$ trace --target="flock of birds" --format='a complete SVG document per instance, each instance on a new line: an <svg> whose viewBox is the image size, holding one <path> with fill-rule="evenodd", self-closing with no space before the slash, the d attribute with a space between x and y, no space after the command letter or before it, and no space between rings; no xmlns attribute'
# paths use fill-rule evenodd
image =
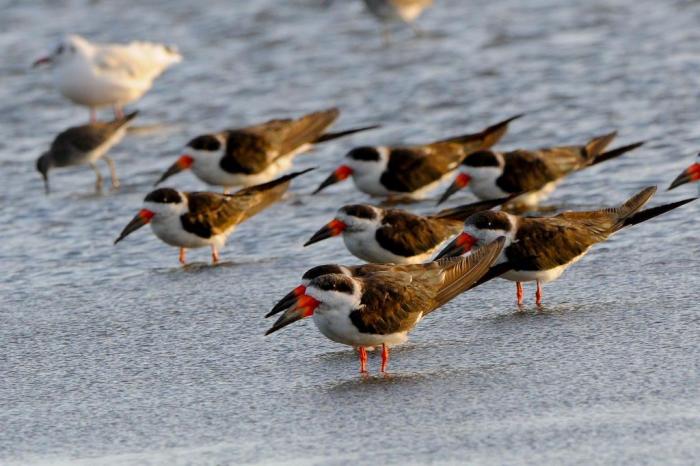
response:
<svg viewBox="0 0 700 466"><path fill-rule="evenodd" d="M304 273L301 284L280 300L266 317L281 314L266 335L309 316L328 339L358 349L362 374L367 374L367 349L382 347L381 373L387 370L390 346L400 344L422 318L464 292L497 277L516 282L517 305L523 305L523 282L536 282L536 304L542 304L542 284L555 280L596 245L620 230L652 219L696 199L692 198L644 209L657 190L648 186L617 206L590 211L570 211L551 216L527 216L568 176L592 166L615 159L643 145L642 141L610 149L617 132L592 138L584 144L504 152L492 150L520 114L478 131L418 145L358 147L347 153L342 164L318 187L314 194L350 177L359 191L384 200L383 207L367 204L346 205L337 210L336 216L309 239L305 247L340 235L349 251L367 264L351 266L321 265ZM163 173L156 185L184 170L191 170L199 179L223 192L186 192L166 187L155 189L146 196L142 208L121 232L115 244L148 223L159 240L180 249L179 260L184 265L186 249L211 247L212 263L219 261L219 251L237 226L281 199L292 181L312 169L286 174L296 157L314 146L376 128L372 125L330 132L341 112L333 108L293 118L272 120L246 127L200 135L190 140L178 160ZM143 96L165 69L183 60L176 48L153 43L97 44L72 34L63 40L52 53L34 64L52 66L56 88L68 99L90 109L90 123L62 131L36 163L49 194L49 170L60 167L90 164L97 174L97 190L102 190L102 177L96 163L103 158L110 167L112 188L120 186L113 160L105 154L123 138L137 111L125 115L122 108ZM466 187L481 201L421 216L392 206L423 199L447 180L452 182L439 200L440 204ZM413 21L431 0L364 0L369 10L381 19ZM674 180L669 190L700 179L700 163L693 164ZM108 122L97 122L97 108L113 106L115 118Z"/></svg>

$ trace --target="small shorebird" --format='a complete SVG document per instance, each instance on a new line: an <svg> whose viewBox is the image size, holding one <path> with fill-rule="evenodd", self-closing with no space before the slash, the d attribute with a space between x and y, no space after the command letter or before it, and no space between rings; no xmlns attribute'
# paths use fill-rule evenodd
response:
<svg viewBox="0 0 700 466"><path fill-rule="evenodd" d="M429 260L445 241L461 232L465 220L475 213L493 208L510 200L510 197L496 200L479 202L445 210L433 215L425 216L415 214L399 209L385 209L365 204L348 205L339 209L334 219L312 236L305 246L342 234L345 245L352 254L365 261L374 263L417 264Z"/></svg>
<svg viewBox="0 0 700 466"><path fill-rule="evenodd" d="M129 123L138 113L136 111L110 122L97 122L70 128L62 132L54 139L49 150L39 157L36 164L37 169L42 175L44 180L46 193L49 194L49 181L48 176L49 170L53 168L83 165L91 165L97 176L96 189L99 193L102 188L102 177L96 163L98 159L104 158L108 165L110 170L112 187L116 189L119 185L113 160L105 154L124 137Z"/></svg>
<svg viewBox="0 0 700 466"><path fill-rule="evenodd" d="M226 189L235 186L250 186L271 180L281 172L290 168L295 157L299 154L310 150L314 145L377 127L370 126L332 133L326 131L340 115L339 109L334 108L313 113L294 119L276 119L252 126L199 136L191 140L185 148L183 155L161 176L156 185L184 170L191 169L198 178L206 183Z"/></svg>
<svg viewBox="0 0 700 466"><path fill-rule="evenodd" d="M180 248L179 260L184 266L186 249L193 248L210 247L212 252L212 261L215 265L219 260L219 249L223 247L228 237L238 225L280 200L288 189L291 180L311 169L289 174L267 183L243 189L230 195L205 192L182 192L169 188L159 188L145 196L143 208L122 231L119 237L115 240L116 244L134 231L150 223L154 234L165 243Z"/></svg>
<svg viewBox="0 0 700 466"><path fill-rule="evenodd" d="M519 193L527 193L514 199L511 204L532 208L537 206L541 200L547 197L566 176L594 165L617 157L643 145L643 141L604 152L606 148L618 134L615 132L593 139L583 146L569 146L548 148L533 151L517 150L509 152L483 151L470 154L461 164L460 173L441 198L438 204L443 202L459 190L468 186L478 198L484 200L503 197Z"/></svg>
<svg viewBox="0 0 700 466"><path fill-rule="evenodd" d="M668 190L672 190L678 187L687 183L700 181L700 153L698 157L699 162L694 163L681 173L673 182L669 187ZM700 191L700 185L698 185L699 189Z"/></svg>
<svg viewBox="0 0 700 466"><path fill-rule="evenodd" d="M523 217L501 212L486 211L475 214L466 220L463 232L458 236L438 255L436 259L458 256L469 252L474 247L487 243L497 237L506 237L506 246L495 264L505 264L510 270L501 276L506 279L516 282L518 306L523 302L522 282L537 281L536 303L541 306L542 298L541 284L553 281L560 277L566 269L578 261L596 244L607 240L610 236L623 228L643 222L695 200L694 198L641 210L656 192L656 187L648 187L635 195L619 207L591 211L567 212L551 217Z"/></svg>
<svg viewBox="0 0 700 466"><path fill-rule="evenodd" d="M444 178L448 177L470 153L490 148L500 140L507 132L509 123L522 115L517 115L477 133L454 137L424 145L401 147L369 146L353 149L345 157L345 163L339 167L316 189L315 194L329 186L351 177L358 189L372 196L412 200L421 199L430 191L438 186Z"/></svg>
<svg viewBox="0 0 700 466"><path fill-rule="evenodd" d="M382 357L381 372L386 372L389 356L389 347L406 342L409 333L422 318L474 286L488 272L491 265L501 252L505 243L505 239L501 238L475 251L471 256L413 265L374 265L374 270L361 276L353 276L346 273L332 273L322 274L309 280L303 291L286 303L290 305L265 335L270 334L305 317L313 317L314 323L322 334L333 341L358 348L360 357L360 372L366 375L367 347L382 346Z"/></svg>
<svg viewBox="0 0 700 466"><path fill-rule="evenodd" d="M367 9L379 20L383 23L383 31L385 43L389 41L388 23L395 22L403 22L412 27L417 36L422 32L415 27L413 23L423 12L427 8L433 5L433 0L364 0Z"/></svg>
<svg viewBox="0 0 700 466"><path fill-rule="evenodd" d="M148 42L132 42L128 44L105 44L91 43L79 35L70 35L63 39L51 54L35 61L34 66L48 64L52 66L55 85L64 97L79 105L90 107L90 121L96 121L96 108L112 106L117 117L123 116L122 106L139 99L152 87L153 81L172 65L181 61L182 57L175 48Z"/></svg>

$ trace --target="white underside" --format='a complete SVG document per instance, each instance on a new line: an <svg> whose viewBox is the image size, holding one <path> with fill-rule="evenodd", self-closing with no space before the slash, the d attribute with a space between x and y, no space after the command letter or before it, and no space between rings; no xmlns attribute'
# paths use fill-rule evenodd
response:
<svg viewBox="0 0 700 466"><path fill-rule="evenodd" d="M490 179L481 179L473 178L469 185L469 187L476 197L482 200L489 200L496 199L508 196L513 193L506 193L500 189L494 180ZM527 193L514 199L511 203L531 207L535 207L548 197L556 188L560 181L554 181L547 184L539 190Z"/></svg>
<svg viewBox="0 0 700 466"><path fill-rule="evenodd" d="M439 179L434 182L420 188L414 192L408 193L391 191L384 187L380 181L382 172L377 173L376 171L363 174L353 172L353 181L358 189L372 196L379 197L389 197L406 198L416 200L422 200L448 178L452 177L453 172L448 172Z"/></svg>
<svg viewBox="0 0 700 466"><path fill-rule="evenodd" d="M424 254L408 257L395 255L381 247L375 238L375 230L358 232L343 232L343 240L348 250L355 256L364 261L373 263L384 264L390 263L399 264L417 264L422 263L432 258L433 254L438 251L444 242Z"/></svg>
<svg viewBox="0 0 700 466"><path fill-rule="evenodd" d="M221 249L225 244L228 236L234 231L235 226L223 234L213 236L209 238L203 238L188 232L184 230L179 217L175 216L163 218L156 215L150 223L152 230L157 237L167 244L172 246L186 248L200 248L214 245L217 249Z"/></svg>
<svg viewBox="0 0 700 466"><path fill-rule="evenodd" d="M400 332L387 335L376 335L360 333L350 320L349 314L345 311L330 309L322 304L316 311L313 316L314 323L322 334L331 340L339 343L355 347L377 346L382 344L386 344L392 346L404 343L408 337L408 332Z"/></svg>
<svg viewBox="0 0 700 466"><path fill-rule="evenodd" d="M191 169L198 178L209 185L227 188L232 187L245 187L252 186L270 181L278 177L279 174L290 169L296 156L312 148L313 144L306 144L301 146L294 151L280 157L259 173L250 175L242 174L234 174L224 171L220 166L220 157L212 156L201 157L194 162Z"/></svg>
<svg viewBox="0 0 700 466"><path fill-rule="evenodd" d="M520 282L539 281L542 283L547 283L557 279L571 266L580 260L588 251L587 249L585 252L578 256L568 263L551 269L539 271L520 271L516 270L505 273L500 277L512 281Z"/></svg>

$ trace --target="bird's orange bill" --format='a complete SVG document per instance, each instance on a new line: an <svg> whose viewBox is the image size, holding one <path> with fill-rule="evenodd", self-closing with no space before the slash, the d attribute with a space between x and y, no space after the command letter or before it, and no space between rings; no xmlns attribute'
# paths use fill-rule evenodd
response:
<svg viewBox="0 0 700 466"><path fill-rule="evenodd" d="M161 183L168 178L180 172L190 168L195 160L191 156L184 154L172 165L167 170L155 184L156 185Z"/></svg>
<svg viewBox="0 0 700 466"><path fill-rule="evenodd" d="M114 244L116 244L133 232L146 225L149 223L155 214L151 211L146 209L142 209L127 225L123 230L118 238L115 240Z"/></svg>
<svg viewBox="0 0 700 466"><path fill-rule="evenodd" d="M673 182L668 189L669 191L689 182L700 181L700 163L695 163L682 172Z"/></svg>
<svg viewBox="0 0 700 466"><path fill-rule="evenodd" d="M330 186L346 179L352 174L353 170L349 166L345 165L341 165L327 178L321 184L313 193L314 195L318 193L329 186Z"/></svg>
<svg viewBox="0 0 700 466"><path fill-rule="evenodd" d="M457 257L470 251L476 243L478 241L472 236L464 232L459 235L442 250L435 258L436 260L447 257Z"/></svg>
<svg viewBox="0 0 700 466"><path fill-rule="evenodd" d="M50 64L52 61L51 57L47 56L46 57L42 57L36 60L32 65L32 67L37 67L46 64Z"/></svg>
<svg viewBox="0 0 700 466"><path fill-rule="evenodd" d="M345 223L339 220L334 219L323 227L312 236L304 245L305 247L310 245L332 237L340 235L347 227Z"/></svg>
<svg viewBox="0 0 700 466"><path fill-rule="evenodd" d="M306 317L311 317L316 309L321 303L314 298L304 294L296 298L296 301L293 307L285 311L279 319L275 323L264 335L268 335Z"/></svg>
<svg viewBox="0 0 700 466"><path fill-rule="evenodd" d="M268 318L281 312L289 308L295 304L300 296L304 295L306 290L306 286L300 285L290 292L276 304L273 308L264 318Z"/></svg>
<svg viewBox="0 0 700 466"><path fill-rule="evenodd" d="M464 173L460 173L453 182L444 193L438 202L438 205L446 201L450 197L457 192L467 186L471 180L471 176Z"/></svg>

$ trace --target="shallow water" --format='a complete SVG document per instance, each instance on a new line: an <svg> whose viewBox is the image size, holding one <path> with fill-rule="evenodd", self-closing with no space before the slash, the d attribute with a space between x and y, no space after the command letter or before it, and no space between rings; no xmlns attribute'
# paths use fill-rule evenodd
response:
<svg viewBox="0 0 700 466"><path fill-rule="evenodd" d="M331 188L321 198L308 195L352 145L385 142L419 142L477 129L519 112L529 115L513 124L501 147L509 148L574 143L617 128L622 144L644 139L650 142L632 155L570 177L548 202L569 209L616 203L647 184L668 185L700 146L698 92L700 3L692 1L443 0L419 22L429 36L414 40L409 30L396 31L391 47L383 47L376 25L358 2L340 2L323 9L321 0L210 1L205 7L178 0L126 8L118 2L65 1L40 3L0 0L0 122L2 261L0 324L0 459L1 463L158 464L422 464L698 464L700 460L700 350L698 204L625 232L596 249L545 291L545 309L517 313L513 283L498 281L466 294L422 322L407 344L392 351L391 377L360 379L354 352L324 339L308 321L266 338L264 315L309 267L324 262L356 263L337 240L305 249L300 245L344 203L366 200L349 183ZM187 140L197 133L335 105L344 111L337 128L381 122L383 129L326 145L298 160L297 166L322 168L294 182L292 198L242 225L223 252L226 265L207 267L208 251L190 251L191 267L178 268L177 251L157 241L145 228L113 248L112 241L138 209L142 198ZM33 162L58 131L87 120L87 110L69 105L51 88L49 74L29 70L29 64L69 30L106 42L144 38L178 44L186 60L166 73L139 104L138 126L113 152L125 186L118 192L94 196L92 171L80 169L52 172L53 193L46 198ZM190 173L173 178L171 185L186 189L204 188ZM670 193L660 192L655 203L697 193L689 186ZM453 206L472 199L464 193L452 199ZM412 207L430 212L433 200ZM372 354L371 370L378 371L378 355Z"/></svg>

